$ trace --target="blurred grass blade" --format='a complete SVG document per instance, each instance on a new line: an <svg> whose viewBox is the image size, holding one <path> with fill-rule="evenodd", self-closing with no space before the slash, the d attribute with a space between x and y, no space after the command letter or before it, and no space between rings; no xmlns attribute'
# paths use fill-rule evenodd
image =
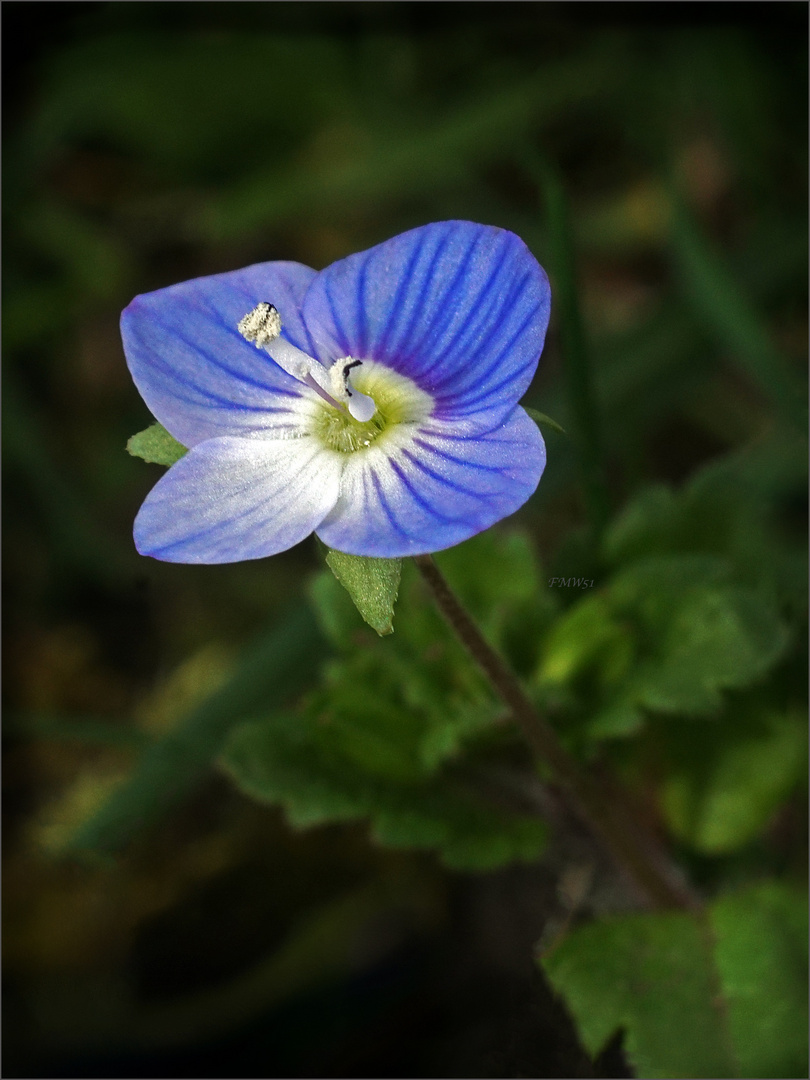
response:
<svg viewBox="0 0 810 1080"><path fill-rule="evenodd" d="M221 191L197 214L192 214L188 224L189 234L213 241L249 235L252 231L299 217L312 218L313 208L329 207L334 214L338 209L420 194L435 197L436 192L466 182L470 174L505 151L529 126L552 119L561 110L611 91L621 72L614 49L596 48L576 61L545 65L538 73L512 82L495 92L478 93L426 123L393 122L374 135L358 123L365 136L344 160L321 163L316 159L306 168L277 166L275 160Z"/></svg>
<svg viewBox="0 0 810 1080"><path fill-rule="evenodd" d="M608 494L604 476L604 453L601 442L600 427L593 385L591 360L583 325L578 295L572 230L566 197L562 183L553 165L530 147L526 154L526 164L541 193L548 222L549 252L549 265L553 291L552 310L556 309L563 354L563 373L569 405L574 441L578 451L580 470L591 528L596 540L600 537L607 521L609 506Z"/></svg>
<svg viewBox="0 0 810 1080"><path fill-rule="evenodd" d="M28 399L16 377L7 366L3 376L3 421L4 477L10 478L15 472L23 480L50 536L56 572L64 567L90 579L108 583L117 581L131 570L131 563L105 525L93 511L90 499L76 482L76 470L70 471L70 461L58 460L58 438Z"/></svg>
<svg viewBox="0 0 810 1080"><path fill-rule="evenodd" d="M715 251L679 195L673 192L674 212L672 234L673 253L682 281L682 285L694 309L713 332L722 348L727 350L785 418L804 430L807 424L806 392L784 356L774 344L765 322L748 299L720 254Z"/></svg>
<svg viewBox="0 0 810 1080"><path fill-rule="evenodd" d="M141 749L151 742L150 735L129 725L125 726L115 720L89 716L62 715L47 713L13 713L4 717L4 735L14 738L30 740L39 739L58 742L83 744L124 749Z"/></svg>
<svg viewBox="0 0 810 1080"><path fill-rule="evenodd" d="M326 649L311 609L304 603L249 646L229 681L195 708L175 728L144 751L128 779L115 791L100 811L81 825L64 849L65 854L93 853L108 856L120 850L142 830L153 824L191 792L204 777L234 724L250 715L274 710L290 696L310 683Z"/></svg>

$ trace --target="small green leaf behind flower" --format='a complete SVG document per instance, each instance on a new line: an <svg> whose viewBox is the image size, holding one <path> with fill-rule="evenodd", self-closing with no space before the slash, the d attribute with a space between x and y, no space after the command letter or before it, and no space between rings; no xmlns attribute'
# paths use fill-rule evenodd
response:
<svg viewBox="0 0 810 1080"><path fill-rule="evenodd" d="M553 430L564 435L568 434L560 424L550 417L536 409L524 406L524 410L535 423L541 428L545 426L549 427Z"/></svg>
<svg viewBox="0 0 810 1080"><path fill-rule="evenodd" d="M166 466L171 466L179 460L187 453L188 449L171 436L161 424L155 423L148 428L134 435L128 440L126 448L129 454L142 459L148 462Z"/></svg>
<svg viewBox="0 0 810 1080"><path fill-rule="evenodd" d="M399 588L401 572L401 559L389 559L352 555L329 549L326 558L326 562L341 585L345 588L363 619L381 636L393 633L393 614Z"/></svg>

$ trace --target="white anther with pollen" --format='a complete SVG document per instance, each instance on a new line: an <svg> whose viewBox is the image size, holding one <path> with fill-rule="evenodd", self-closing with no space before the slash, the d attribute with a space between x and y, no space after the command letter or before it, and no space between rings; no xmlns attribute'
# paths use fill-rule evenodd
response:
<svg viewBox="0 0 810 1080"><path fill-rule="evenodd" d="M338 360L328 369L318 361L280 337L281 325L280 315L274 306L266 302L261 302L239 321L237 328L245 339L267 352L280 367L297 380L310 387L332 406L346 409L356 421L365 422L373 418L376 411L376 405L371 397L360 392L351 384L350 371L363 363L347 358Z"/></svg>

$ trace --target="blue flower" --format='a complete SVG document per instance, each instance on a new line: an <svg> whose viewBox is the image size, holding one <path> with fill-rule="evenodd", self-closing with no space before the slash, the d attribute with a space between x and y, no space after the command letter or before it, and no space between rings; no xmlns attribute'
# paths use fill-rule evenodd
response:
<svg viewBox="0 0 810 1080"><path fill-rule="evenodd" d="M452 220L415 229L317 272L296 262L271 262L187 282L134 298L120 321L126 356L135 383L154 417L190 451L158 481L136 516L134 535L140 553L176 563L223 563L264 557L283 551L315 532L327 546L350 554L390 557L427 553L455 545L517 510L536 489L545 464L545 446L537 427L518 403L534 375L549 319L550 291L545 273L518 236L502 229Z"/></svg>

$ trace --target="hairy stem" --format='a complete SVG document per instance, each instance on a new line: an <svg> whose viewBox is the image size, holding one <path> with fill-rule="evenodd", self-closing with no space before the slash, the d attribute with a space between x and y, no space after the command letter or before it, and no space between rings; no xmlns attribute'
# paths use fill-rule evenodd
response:
<svg viewBox="0 0 810 1080"><path fill-rule="evenodd" d="M431 556L423 555L414 559L446 620L510 710L531 749L552 771L554 778L570 808L604 843L617 863L633 880L655 907L697 908L700 903L678 875L652 837L641 838L637 823L629 821L613 801L605 796L599 784L564 748L553 729L537 711L510 667L486 639L450 588Z"/></svg>

